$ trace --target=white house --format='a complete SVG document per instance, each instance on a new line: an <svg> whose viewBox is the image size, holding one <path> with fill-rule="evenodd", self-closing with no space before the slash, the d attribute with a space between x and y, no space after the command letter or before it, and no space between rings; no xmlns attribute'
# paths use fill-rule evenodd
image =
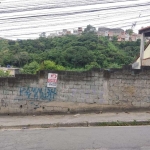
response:
<svg viewBox="0 0 150 150"><path fill-rule="evenodd" d="M144 47L145 42L145 38L148 37L150 37L150 25L149 27L143 28L139 30L139 34L141 34L141 42L140 51L140 55L138 59L132 64L132 68L135 69L141 69L141 66L150 66L150 42L148 42L146 47Z"/></svg>

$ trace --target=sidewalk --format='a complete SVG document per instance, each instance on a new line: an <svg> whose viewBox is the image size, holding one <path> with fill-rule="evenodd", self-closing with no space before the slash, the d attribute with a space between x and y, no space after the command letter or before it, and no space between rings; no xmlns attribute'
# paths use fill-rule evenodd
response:
<svg viewBox="0 0 150 150"><path fill-rule="evenodd" d="M66 115L54 115L36 116L0 116L0 128L3 129L10 129L17 128L15 129L30 128L37 128L56 127L60 127L83 126L87 126L98 123L109 122L118 122L116 121L123 122L134 122L132 121L141 122L150 121L150 112L143 112L141 113L113 113L95 114L96 113L88 114L84 114Z"/></svg>

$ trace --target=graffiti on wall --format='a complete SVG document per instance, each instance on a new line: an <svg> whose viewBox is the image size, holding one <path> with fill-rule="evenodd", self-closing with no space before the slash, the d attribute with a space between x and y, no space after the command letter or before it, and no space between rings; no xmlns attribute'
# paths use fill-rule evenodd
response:
<svg viewBox="0 0 150 150"><path fill-rule="evenodd" d="M51 88L43 87L45 88L31 87L20 87L19 96L21 96L24 98L22 99L31 100L46 100L50 101L54 100L54 99L57 94L56 88Z"/></svg>

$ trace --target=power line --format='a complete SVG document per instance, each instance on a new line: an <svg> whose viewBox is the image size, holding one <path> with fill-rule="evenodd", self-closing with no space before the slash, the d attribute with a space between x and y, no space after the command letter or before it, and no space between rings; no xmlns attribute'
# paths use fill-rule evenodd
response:
<svg viewBox="0 0 150 150"><path fill-rule="evenodd" d="M10 5L10 2L14 2L13 3L17 2L18 3L19 2L20 4L20 0L16 1L18 0L13 1L9 1L3 0L5 1L1 0L2 5L4 1L4 5L5 4L9 3ZM25 0L27 1L23 1L25 2L32 1L30 0Z"/></svg>
<svg viewBox="0 0 150 150"><path fill-rule="evenodd" d="M30 18L31 17L23 18L27 20L23 21L25 20L22 21L22 19L16 20L14 21L13 19L12 21L6 20L6 22L2 21L4 22L0 22L0 24L6 24L4 23L11 24L18 22L24 22L29 20L30 22L41 21L42 18L42 21L45 20L43 21L53 19L53 21L59 20L57 21L64 19L66 19L66 16L62 16L60 19L60 16L58 17L45 18L45 16L40 16L38 17L37 15L37 18L33 18L31 21ZM118 16L122 15L125 16L123 15L128 15L123 12L122 12L113 13L113 15L111 11L110 13L105 13L105 15L105 16L108 15L107 18L109 15L107 14L111 14L110 16L116 15L120 15ZM148 7L148 9L143 9L131 11L127 12L131 14L136 12L138 11L142 11L146 12L150 11ZM89 14L88 17L98 16L99 17L103 15L104 15L104 14L97 14L97 13L95 14L91 13L93 14ZM86 17L88 16L86 15L84 15L78 14L78 17L76 14L73 18ZM72 19L72 17L70 15L68 16L67 14L67 20L68 18Z"/></svg>
<svg viewBox="0 0 150 150"><path fill-rule="evenodd" d="M19 3L23 4L22 3L32 2L34 1L28 0L20 2L20 0L17 1L11 1L15 4L19 4L17 3L21 4ZM10 0L9 2L5 0L4 3L2 1L2 0L1 1L3 4L10 4ZM60 1L59 0L54 2L52 1L51 0L51 4L59 3ZM81 2L78 0L79 1L76 0L72 0L71 2ZM89 1L87 0L81 0L85 2L85 1ZM35 5L36 3L36 1L34 0ZM102 0L100 1L104 1L106 0ZM67 0L65 1L66 3L67 1ZM98 0L94 0L96 1L98 1ZM93 0L91 0L93 1L95 1ZM38 2L39 2L39 1L38 0ZM43 1L42 0L42 2L43 2ZM49 2L49 1L48 0L48 2ZM69 2L71 1L68 1ZM62 2L61 1L61 3L62 3Z"/></svg>
<svg viewBox="0 0 150 150"><path fill-rule="evenodd" d="M100 0L102 1L96 0L87 1L83 0L77 0L79 1L75 0L75 1L72 0L70 5L70 1L63 1L59 2L61 1L51 2L47 1L49 2L44 1L46 2L41 1L43 2L41 3L40 4L38 0L38 3L34 2L31 6L31 2L25 3L22 2L18 3L16 3L17 4L17 5L16 6L14 2L13 5L14 3L14 6L16 7L8 7L11 5L7 6L9 5L6 3L4 3L4 5L5 6L2 5L1 8L1 9L5 9L5 8L2 8L2 7L6 6L5 5L6 4L7 4L6 7L8 8L6 9L12 8L18 8L20 6L23 7L29 7L43 5L48 5L48 4L52 5L56 4L54 5L58 5L58 3L65 6L68 4L68 6L79 3L80 4L87 4L85 5L92 4L102 4L113 3L124 2L128 2L132 1L130 2L136 1L134 2L138 2L141 0L110 0L112 1L108 0L102 0L104 1ZM26 1L25 1L23 2L28 2ZM20 5L19 4L18 6L19 3Z"/></svg>
<svg viewBox="0 0 150 150"><path fill-rule="evenodd" d="M35 26L23 27L19 28L21 27L17 28L8 29L0 30L1 31L9 31L12 30L10 31L14 30L25 29L33 28L31 29L35 28L44 27L53 26L62 25L75 23L80 21L79 20L75 21L61 23L60 24L58 23L48 24L44 25L46 24L38 26L36 24ZM98 18L94 19L82 19L81 21L88 21L100 19ZM129 20L133 19L131 20L136 19L140 17L138 17L134 17L127 19ZM120 20L115 21L115 22L124 21L126 20L122 19ZM142 16L142 18L149 17L150 15L145 15L147 16ZM109 22L104 23L104 24L109 23L113 23L111 22L113 21Z"/></svg>
<svg viewBox="0 0 150 150"><path fill-rule="evenodd" d="M37 20L45 18L45 20L54 19L50 22L53 24L47 24L37 25L31 26L30 24L26 24L26 26L12 28L11 29L9 28L1 30L0 31L6 31L26 29L24 31L27 29L31 29L31 30L35 28L39 29L42 27L49 27L49 25L54 26L59 26L59 21L62 21L62 19L67 20L67 22L61 23L62 26L72 24L77 22L80 20L82 22L89 21L93 21L98 19L97 17L90 19L83 19L76 21L73 21L69 22L68 19L72 17L73 19L77 17L80 15L79 17L86 17L86 15L89 15L88 17L97 16L101 16L105 14L105 19L109 19L110 16L112 16L112 15L108 16L108 14L112 14L112 13L117 11L117 13L114 13L114 16L118 16L121 17L119 11L130 12L143 11L148 10L150 9L144 9L149 7L150 2L146 2L148 3L133 4L126 6L128 5L122 5L107 7L108 8L104 7L99 9L98 8L86 9L78 10L62 11L58 13L54 12L52 12L48 14L43 14L33 15L31 14L27 16L23 15L24 16L15 16L11 17L7 15L5 18L1 18L0 20L4 21L2 23L1 21L0 24L5 24L4 22L5 21L9 23L24 22L25 23L28 19L30 23L33 22L37 23ZM101 25L107 25L108 23L114 26L119 25L121 24L113 24L120 21L119 20L119 19L113 23L109 22L101 23ZM28 33L16 35L14 36L28 35L32 35L38 34L38 30L37 32ZM66 1L63 3L59 3L63 6L64 10L68 7ZM47 10L47 8L43 7L44 3L41 8L41 6L37 7L40 10ZM124 18L122 21L124 21L123 24L126 24L131 23L127 27L134 23L132 22L125 22ZM134 18L133 17L128 19L129 20L138 19L136 18L138 17ZM36 8L29 11L33 13L36 9ZM101 14L94 15L90 15L95 13L99 13ZM106 5L109 1L104 1ZM14 13L12 11L7 9L7 11ZM146 20L140 20L142 21L138 21L138 22L142 22ZM86 1L85 1L81 3L84 4L82 3L86 4ZM49 10L57 10L53 8ZM116 3L115 1L111 1L111 2ZM23 11L19 11L20 12L24 12L27 10ZM149 15L147 16L142 16L145 17L149 17ZM58 21L57 23L53 23L51 22L55 22ZM93 3L95 1L89 1ZM72 5L76 4L74 3L72 2ZM49 31L43 31L46 32L51 32ZM68 16L70 17L66 18L64 18ZM35 20L30 20L32 19L37 19ZM2 13L3 17L5 16ZM52 18L47 18L47 17L51 17ZM59 12L60 10L61 9L58 9ZM16 12L18 12L18 11L17 9ZM58 18L63 17L60 19ZM125 3L126 0L124 0ZM128 0L131 1L133 1L132 0ZM77 4L79 2L78 0ZM29 7L26 8L29 9ZM142 19L142 18L143 17L139 18ZM25 18L26 20L26 21L24 20ZM21 26L21 23L19 25ZM94 4L97 5L99 4ZM34 5L29 5L32 6ZM79 6L81 5L76 5ZM139 9L141 10L136 10ZM103 13L102 15L101 12ZM103 18L98 18L101 19ZM20 31L21 32L24 30Z"/></svg>
<svg viewBox="0 0 150 150"><path fill-rule="evenodd" d="M41 33L43 32L34 32L30 33L18 34L14 34L10 36L9 35L5 35L5 37L12 37L26 35L35 35L36 33L36 35ZM120 28L130 27L132 22L127 22L127 25L121 26L120 27L120 23L118 24L113 24L113 26L117 26L115 27ZM145 21L144 19L144 23L143 21L137 21L142 23L138 23L138 25L141 24L146 23L150 23L150 21L146 21L148 20ZM55 30L51 31L42 31L45 32L51 32L51 33L55 31L61 31L59 30ZM98 25L98 27L101 25L97 24L93 24L93 26L97 27ZM108 26L112 26L112 24L110 25L106 25ZM67 28L70 29L74 29L72 28ZM87 26L83 26L81 27L85 27ZM119 26L118 27L118 25L119 25ZM75 28L75 27L74 26L74 28Z"/></svg>
<svg viewBox="0 0 150 150"><path fill-rule="evenodd" d="M1 20L6 20L10 19L8 20L19 19L23 19L28 17L32 18L49 16L50 17L51 16L55 17L53 16L61 16L72 15L84 13L87 14L85 13L98 12L108 10L115 10L122 9L122 8L126 9L134 7L135 8L136 7L143 6L147 6L147 2L145 5L145 3L143 4L139 5L141 4L136 5L138 4L134 5L126 6L115 7L111 7L99 9L89 10L85 10L72 12L65 13L67 12L64 13L60 12L62 13L48 14L44 15L46 14L42 15L44 14L40 15L36 15L24 16L16 17L4 18L0 19ZM150 4L149 2L148 4Z"/></svg>
<svg viewBox="0 0 150 150"><path fill-rule="evenodd" d="M46 3L41 2L43 3L35 3L31 5L32 4L28 5L30 4L24 5L22 4L24 3L18 3L21 5L17 5L14 7L10 6L12 7L8 7L8 4L6 7L2 8L0 8L0 10L6 9L7 7L7 10L14 8L16 9L17 8L18 10L19 6L22 7L29 7L40 6L38 5L43 6L47 5L51 4L49 5L54 5L55 3L55 8L58 4L61 5L66 6L67 3L69 8L71 6L77 6L73 4L81 3L80 4L81 6L87 4L85 5L92 4L96 4L94 3L99 4L106 4L110 3L108 4L112 3L123 2L128 2L132 1L133 3L133 1L138 2L141 0L114 0L116 1L112 0L113 1L107 0L109 1L104 0L100 2L98 0L94 0L93 2L93 0L86 2L82 0L83 1L72 1L70 5L70 2L61 2L57 1L54 3L51 2L49 3L50 2Z"/></svg>
<svg viewBox="0 0 150 150"><path fill-rule="evenodd" d="M37 7L33 9L29 8L25 9L21 9L16 11L17 10L11 11L7 10L9 11L5 10L7 11L0 11L0 13L9 13L18 12L29 11L38 10L42 10L49 9L47 10L51 9L62 8L66 8L66 6L60 6L54 7L47 6L43 7ZM150 4L150 2L145 3L135 4L128 6L121 6L105 8L100 9L101 10L115 9L128 8L140 6L145 6L149 4ZM83 10L86 12L90 12L99 11L99 9L96 9L94 10L90 10L92 11L87 10ZM79 6L78 4L77 6Z"/></svg>

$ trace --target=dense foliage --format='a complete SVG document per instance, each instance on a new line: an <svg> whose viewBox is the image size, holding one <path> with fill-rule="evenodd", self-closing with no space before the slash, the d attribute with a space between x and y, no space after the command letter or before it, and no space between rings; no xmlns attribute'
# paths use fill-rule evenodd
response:
<svg viewBox="0 0 150 150"><path fill-rule="evenodd" d="M4 71L0 69L0 77L6 77L10 76L10 72L8 71Z"/></svg>
<svg viewBox="0 0 150 150"><path fill-rule="evenodd" d="M94 30L91 30L87 27L85 31L81 36L72 35L68 35L61 37L56 37L52 38L48 37L47 38L42 36L40 38L33 40L21 40L15 41L9 40L0 40L0 65L2 66L11 65L23 68L23 73L36 73L37 70L44 69L69 70L80 70L89 69L94 67L103 68L118 68L124 65L129 64L133 61L139 52L140 41L132 42L117 42L116 38L115 36L111 42L107 37L99 37L95 34Z"/></svg>

